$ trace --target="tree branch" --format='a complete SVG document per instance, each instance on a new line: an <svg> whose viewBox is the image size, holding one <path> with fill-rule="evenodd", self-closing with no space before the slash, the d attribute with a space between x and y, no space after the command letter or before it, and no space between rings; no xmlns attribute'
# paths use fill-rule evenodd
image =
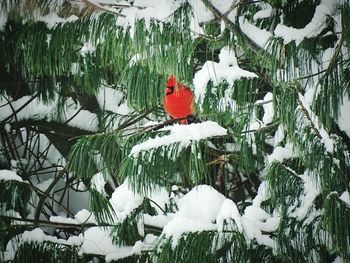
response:
<svg viewBox="0 0 350 263"><path fill-rule="evenodd" d="M245 43L246 43L251 50L255 52L260 52L260 54L263 50L252 41L249 38L245 37L240 28L229 19L227 17L228 14L221 14L219 10L208 0L201 0L206 7L211 11L216 18L216 19L220 21L223 20L227 28L231 31Z"/></svg>
<svg viewBox="0 0 350 263"><path fill-rule="evenodd" d="M4 125L7 122L13 117L17 115L17 113L18 113L22 110L34 100L36 99L37 95L33 95L33 97L32 97L20 107L16 110L10 115L3 120L1 121L0 126ZM5 95L4 98L6 98Z"/></svg>
<svg viewBox="0 0 350 263"><path fill-rule="evenodd" d="M122 17L126 17L126 16L117 12L110 8L108 8L92 0L84 0L82 1L89 5L90 5L97 9L101 10L114 15Z"/></svg>
<svg viewBox="0 0 350 263"><path fill-rule="evenodd" d="M308 111L305 107L300 99L298 99L298 103L300 106L306 117L309 121L312 128L316 134L318 138L322 140L322 137L319 131L316 127Z"/></svg>
<svg viewBox="0 0 350 263"><path fill-rule="evenodd" d="M52 182L43 194L39 200L37 207L35 211L34 220L38 221L39 220L43 205L44 205L46 199L50 192L59 181L64 175L67 172L65 168L64 167L54 179Z"/></svg>

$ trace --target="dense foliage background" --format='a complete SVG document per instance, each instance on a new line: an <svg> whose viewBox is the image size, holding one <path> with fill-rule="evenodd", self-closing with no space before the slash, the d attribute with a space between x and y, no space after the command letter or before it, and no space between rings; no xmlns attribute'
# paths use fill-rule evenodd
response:
<svg viewBox="0 0 350 263"><path fill-rule="evenodd" d="M350 161L349 157L350 141L350 3L345 0L254 1L246 0L127 0L9 0L0 2L0 229L0 261L15 262L268 262L350 262ZM197 123L180 126L163 112L162 105L166 80L171 74L195 92Z"/></svg>

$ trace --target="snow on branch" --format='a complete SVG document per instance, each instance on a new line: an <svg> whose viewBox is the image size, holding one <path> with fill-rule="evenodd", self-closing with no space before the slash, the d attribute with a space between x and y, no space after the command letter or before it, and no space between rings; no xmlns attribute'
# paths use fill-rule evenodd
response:
<svg viewBox="0 0 350 263"><path fill-rule="evenodd" d="M169 135L159 137L151 138L142 143L136 145L131 149L130 156L137 156L140 152L145 151L163 146L169 145L175 143L181 143L187 145L191 143L191 141L197 141L216 136L222 136L227 134L227 130L215 122L211 121L207 121L202 123L196 123L188 125L182 125L176 124L172 126L167 126L159 131L170 131Z"/></svg>
<svg viewBox="0 0 350 263"><path fill-rule="evenodd" d="M239 22L240 28L243 33L247 37L257 45L261 48L263 48L268 42L272 35L271 33L264 29L261 29L254 25L250 23L243 17L239 17Z"/></svg>
<svg viewBox="0 0 350 263"><path fill-rule="evenodd" d="M334 149L334 143L325 129L319 125L318 117L312 112L304 97L299 93L299 99L298 97L299 106L302 110L309 121L312 128L318 137L324 145L327 152L332 153Z"/></svg>
<svg viewBox="0 0 350 263"><path fill-rule="evenodd" d="M43 103L38 97L24 96L18 100L12 101L4 96L3 95L0 99L1 112L0 115L0 122L4 123L14 118L17 122L24 120L41 120L61 122L73 127L88 131L94 132L98 130L98 119L97 115L87 110L80 109L80 105L72 99L66 100L64 107L65 110L62 115L64 115L60 119L57 112L58 97L49 103Z"/></svg>
<svg viewBox="0 0 350 263"><path fill-rule="evenodd" d="M310 23L308 23L303 29L298 29L291 27L286 26L282 24L278 24L274 32L275 36L283 38L285 44L295 41L297 46L306 38L311 38L316 36L321 33L324 29L328 15L331 15L333 9L336 1L330 0L323 0L320 5L317 6L313 17Z"/></svg>
<svg viewBox="0 0 350 263"><path fill-rule="evenodd" d="M23 182L22 178L19 176L14 172L10 170L0 170L0 181L14 181Z"/></svg>
<svg viewBox="0 0 350 263"><path fill-rule="evenodd" d="M195 92L197 103L202 106L204 96L206 91L206 87L209 81L212 81L215 86L222 81L226 81L232 86L234 81L243 77L248 78L254 78L258 76L255 73L245 70L239 67L235 53L233 50L227 47L221 49L219 56L219 63L212 61L207 61L200 70L196 72L193 82L195 87Z"/></svg>
<svg viewBox="0 0 350 263"><path fill-rule="evenodd" d="M207 185L199 185L194 188L183 197L176 202L180 210L174 214L172 220L166 224L163 230L165 237L172 240L172 247L176 247L182 236L188 233L207 231L212 230L222 232L238 231L244 234L248 240L256 239L259 244L263 244L274 248L274 240L266 233L275 231L279 224L280 216L271 216L260 207L261 201L266 199L265 192L266 184L261 184L258 194L251 205L246 208L243 215L240 214L235 203L225 197L213 188ZM227 229L230 220L233 220L235 227Z"/></svg>

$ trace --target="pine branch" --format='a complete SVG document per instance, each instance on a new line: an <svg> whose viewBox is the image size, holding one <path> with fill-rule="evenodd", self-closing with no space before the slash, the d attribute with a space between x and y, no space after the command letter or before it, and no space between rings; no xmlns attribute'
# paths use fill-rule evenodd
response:
<svg viewBox="0 0 350 263"><path fill-rule="evenodd" d="M339 53L340 55L341 50L344 40L343 33L342 35L341 33L340 38L338 45L332 58L327 69L326 74L322 76L321 80L323 80L327 75L331 74L331 73L333 69L338 63L337 64Z"/></svg>
<svg viewBox="0 0 350 263"><path fill-rule="evenodd" d="M154 111L154 109L149 109L142 113L138 116L131 120L121 124L115 130L111 131L106 131L97 133L93 133L82 135L76 136L68 139L68 141L74 140L82 137L87 135L90 136L94 137L104 135L112 134L122 130L127 131L131 129L126 129L126 128L135 124L143 119L148 115Z"/></svg>
<svg viewBox="0 0 350 263"><path fill-rule="evenodd" d="M323 73L326 73L319 79L322 80L326 77L331 74L331 73L335 66L336 67L340 63L342 62L338 62L338 58L341 52L341 50L344 40L343 34L344 33L340 32L340 39L336 49L327 68L317 72L310 75L305 76L297 78L296 79L296 80L300 80L307 79L313 77L314 77Z"/></svg>
<svg viewBox="0 0 350 263"><path fill-rule="evenodd" d="M146 8L142 6L128 5L124 4L108 3L99 3L99 5L104 6L111 6L119 8L131 8L144 9ZM70 2L85 2L85 0L70 0Z"/></svg>
<svg viewBox="0 0 350 263"><path fill-rule="evenodd" d="M51 221L43 220L38 220L26 218L22 218L10 216L0 215L0 219L4 220L15 221L31 223L33 224L28 226L50 226L62 229L68 229L66 228L80 230L83 232L84 229L97 226L102 227L115 227L115 224L101 223L97 224L91 223L82 223L80 224L55 222ZM144 226L146 230L147 230L160 233L162 232L162 228L153 225L145 224ZM18 226L23 226L23 224L20 224L16 225L12 224L11 226L15 227Z"/></svg>
<svg viewBox="0 0 350 263"><path fill-rule="evenodd" d="M258 129L254 129L250 130L242 131L241 134L253 133L258 132L264 131L275 128L276 127L281 123L279 121L275 121L277 122L274 122L270 124Z"/></svg>
<svg viewBox="0 0 350 263"><path fill-rule="evenodd" d="M96 226L96 224L88 223L79 224L65 223L54 222L45 220L42 220L38 219L38 220L26 218L21 218L9 216L0 215L0 218L3 220L17 221L31 223L33 224L28 226L52 226L58 228L64 229L67 228L71 228L75 229L82 230L85 228L92 227ZM112 226L114 225L104 224L99 224L99 226ZM23 225L23 224L18 224L18 226L24 226ZM17 226L12 224L11 226Z"/></svg>

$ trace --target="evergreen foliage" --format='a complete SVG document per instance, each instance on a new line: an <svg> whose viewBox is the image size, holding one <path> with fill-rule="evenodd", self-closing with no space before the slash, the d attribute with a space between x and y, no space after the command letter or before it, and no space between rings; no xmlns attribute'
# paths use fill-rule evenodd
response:
<svg viewBox="0 0 350 263"><path fill-rule="evenodd" d="M300 0L237 1L213 0L154 1L155 9L140 5L143 1L41 0L7 0L0 3L0 229L0 262L320 262L350 262L350 133L343 128L344 119L350 120L342 106L350 100L350 2L340 0ZM196 122L214 121L226 129L227 134L170 141L165 141L174 132L168 127L181 127L176 120L169 120L162 108L165 82L171 74L195 92ZM210 185L224 201L210 220L189 216L188 221L207 220L204 226L183 230L176 235L167 228L169 222L177 216L185 217L182 201L199 185ZM161 191L166 191L167 200L163 205L154 200ZM172 4L166 17L162 17L165 2ZM31 231L43 231L40 238L29 238ZM91 237L96 239L97 249L91 249ZM89 209L89 216L79 219L83 212ZM162 138L165 143L155 144ZM95 233L105 233L101 238Z"/></svg>

